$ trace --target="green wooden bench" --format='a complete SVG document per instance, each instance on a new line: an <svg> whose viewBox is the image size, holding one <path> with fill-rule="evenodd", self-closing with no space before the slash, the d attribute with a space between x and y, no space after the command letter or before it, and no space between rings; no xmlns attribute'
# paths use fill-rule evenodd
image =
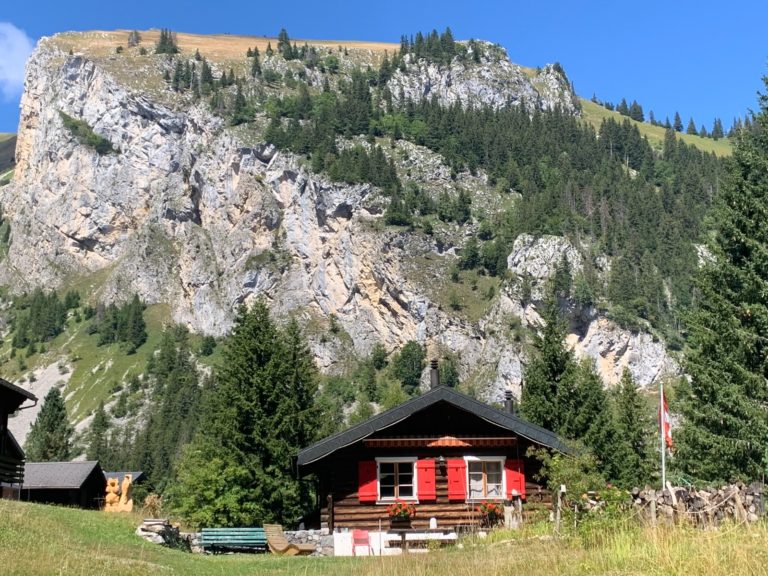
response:
<svg viewBox="0 0 768 576"><path fill-rule="evenodd" d="M267 540L265 532L263 528L255 527L246 527L244 528L203 528L201 532L201 544L204 550L215 553L224 550L234 550L267 551Z"/></svg>

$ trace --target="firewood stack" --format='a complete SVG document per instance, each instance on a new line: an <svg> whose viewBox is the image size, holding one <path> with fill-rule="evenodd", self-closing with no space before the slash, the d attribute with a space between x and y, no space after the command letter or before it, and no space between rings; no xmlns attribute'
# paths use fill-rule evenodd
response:
<svg viewBox="0 0 768 576"><path fill-rule="evenodd" d="M642 490L636 488L632 492L633 501L641 516L650 523L672 524L677 523L687 523L702 527L719 525L726 520L737 523L755 522L765 514L765 504L763 496L764 487L762 483L757 482L747 485L739 483L716 487L699 488L675 487L668 483L666 490L655 490L647 487Z"/></svg>

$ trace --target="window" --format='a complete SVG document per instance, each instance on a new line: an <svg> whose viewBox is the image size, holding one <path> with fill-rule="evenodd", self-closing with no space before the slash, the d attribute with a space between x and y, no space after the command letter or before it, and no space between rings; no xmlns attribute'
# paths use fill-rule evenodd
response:
<svg viewBox="0 0 768 576"><path fill-rule="evenodd" d="M492 499L500 499L504 498L504 462L503 458L482 459L480 458L468 457L467 462L468 484L468 500L478 500L487 498Z"/></svg>
<svg viewBox="0 0 768 576"><path fill-rule="evenodd" d="M415 459L379 459L378 464L379 500L386 500L403 499L407 500L416 498L415 483L415 471L414 469Z"/></svg>

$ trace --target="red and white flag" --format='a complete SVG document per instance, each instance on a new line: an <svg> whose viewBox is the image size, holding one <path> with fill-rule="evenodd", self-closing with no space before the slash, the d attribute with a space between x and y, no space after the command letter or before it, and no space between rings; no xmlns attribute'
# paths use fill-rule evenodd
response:
<svg viewBox="0 0 768 576"><path fill-rule="evenodd" d="M662 391L661 399L663 404L660 408L660 425L665 442L668 448L673 449L673 443L671 431L671 422L666 397Z"/></svg>

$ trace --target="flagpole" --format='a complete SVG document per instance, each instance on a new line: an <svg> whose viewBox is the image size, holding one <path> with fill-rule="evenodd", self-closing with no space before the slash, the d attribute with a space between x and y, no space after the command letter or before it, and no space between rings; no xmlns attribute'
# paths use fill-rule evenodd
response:
<svg viewBox="0 0 768 576"><path fill-rule="evenodd" d="M662 486L663 491L666 487L666 466L665 425L664 400L663 387L663 382L660 382L659 414L660 445L661 449L661 464Z"/></svg>

